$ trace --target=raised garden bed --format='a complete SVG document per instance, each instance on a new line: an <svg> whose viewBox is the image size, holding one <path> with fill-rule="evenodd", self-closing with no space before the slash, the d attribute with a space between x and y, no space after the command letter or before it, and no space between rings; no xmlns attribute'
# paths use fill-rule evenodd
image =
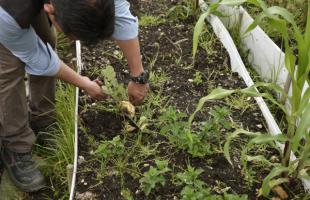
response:
<svg viewBox="0 0 310 200"><path fill-rule="evenodd" d="M127 100L120 84L114 84L111 91L114 98L106 102L93 102L84 95L80 96L79 162L75 199L207 199L212 197L216 199L231 199L233 194L238 199L256 199L262 180L271 169L255 162L250 164L247 170L241 170L240 152L247 140L246 136L235 140L230 151L233 159L234 169L223 156L223 146L229 133L241 128L253 131L266 132L262 115L252 98L248 98L244 96L233 96L221 101L215 101L207 102L203 109L198 113L193 123L189 126L187 122L189 115L193 113L200 98L207 95L213 89L219 86L229 89L247 87L242 79L230 70L228 54L211 29L207 29L202 36L199 50L194 63L192 59L192 40L193 29L196 19L187 12L185 5L172 1L155 0L151 2L147 1L140 1L134 5L134 13L140 16L140 38L144 64L151 72L152 91L142 106L137 106L135 117L127 117L119 110L119 100ZM92 49L82 47L82 56L85 69L82 73L91 77L113 81L113 74L107 66L111 65L116 72L118 83L127 83L129 74L125 61L119 49L112 42L105 42ZM278 151L272 146L259 146L252 154L263 154L275 162L278 158ZM284 188L290 199L300 199L303 195L301 184L297 181L294 187L288 186ZM280 195L276 192L274 196Z"/></svg>

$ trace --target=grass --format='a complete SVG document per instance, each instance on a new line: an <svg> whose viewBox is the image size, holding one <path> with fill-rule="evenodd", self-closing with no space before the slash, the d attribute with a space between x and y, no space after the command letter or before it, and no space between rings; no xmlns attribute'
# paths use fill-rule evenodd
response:
<svg viewBox="0 0 310 200"><path fill-rule="evenodd" d="M57 83L56 102L56 123L51 127L49 132L44 134L47 139L49 145L43 146L38 146L37 152L42 156L45 162L42 168L45 175L50 178L51 189L56 197L59 199L67 199L69 194L68 189L67 171L66 169L67 165L72 164L74 157L74 139L75 125L74 121L75 113L75 87L59 82Z"/></svg>
<svg viewBox="0 0 310 200"><path fill-rule="evenodd" d="M75 111L75 94L76 88L73 86L57 80L56 95L56 103L55 107L56 117L56 123L50 126L47 133L42 133L46 139L47 146L36 146L35 152L43 158L41 169L46 177L49 179L50 190L53 192L51 197L48 193L44 199L52 199L56 198L60 200L69 198L67 174L66 165L73 164L74 154ZM57 52L60 57L66 60L72 57L71 52L73 42L68 39L62 33L58 33L57 39Z"/></svg>

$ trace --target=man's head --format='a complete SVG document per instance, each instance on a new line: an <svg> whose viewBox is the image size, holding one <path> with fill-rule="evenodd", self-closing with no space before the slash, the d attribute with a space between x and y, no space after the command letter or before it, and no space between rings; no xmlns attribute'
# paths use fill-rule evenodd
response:
<svg viewBox="0 0 310 200"><path fill-rule="evenodd" d="M100 39L107 39L113 34L114 30L114 23L115 13L114 0L50 0L50 3L44 4L44 9L48 14L52 22L57 28L73 38L85 41L94 41Z"/></svg>

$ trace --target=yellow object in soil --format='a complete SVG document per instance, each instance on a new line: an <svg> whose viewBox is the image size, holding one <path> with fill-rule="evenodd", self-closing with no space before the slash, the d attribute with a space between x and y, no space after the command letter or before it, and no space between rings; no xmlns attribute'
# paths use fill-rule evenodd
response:
<svg viewBox="0 0 310 200"><path fill-rule="evenodd" d="M134 117L135 115L135 107L128 101L121 101L120 108L121 106L121 111L126 114L130 116L130 117Z"/></svg>

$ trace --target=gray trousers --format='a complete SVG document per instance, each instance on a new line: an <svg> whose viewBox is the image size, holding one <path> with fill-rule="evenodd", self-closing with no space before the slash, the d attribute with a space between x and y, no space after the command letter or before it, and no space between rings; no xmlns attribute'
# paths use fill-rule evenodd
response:
<svg viewBox="0 0 310 200"><path fill-rule="evenodd" d="M24 79L25 75L25 64L16 57L0 43L0 140L3 146L15 152L24 153L31 151L31 150L36 138L33 131L29 125L30 121L38 127L43 127L50 124L54 121L53 112L54 114L55 92L55 81L53 77L48 77L29 75L29 85L30 93L28 101L26 95ZM42 10L39 16L35 19L32 25L38 35L44 42L48 42L51 46L55 47L56 41L56 36L48 20L48 16Z"/></svg>

